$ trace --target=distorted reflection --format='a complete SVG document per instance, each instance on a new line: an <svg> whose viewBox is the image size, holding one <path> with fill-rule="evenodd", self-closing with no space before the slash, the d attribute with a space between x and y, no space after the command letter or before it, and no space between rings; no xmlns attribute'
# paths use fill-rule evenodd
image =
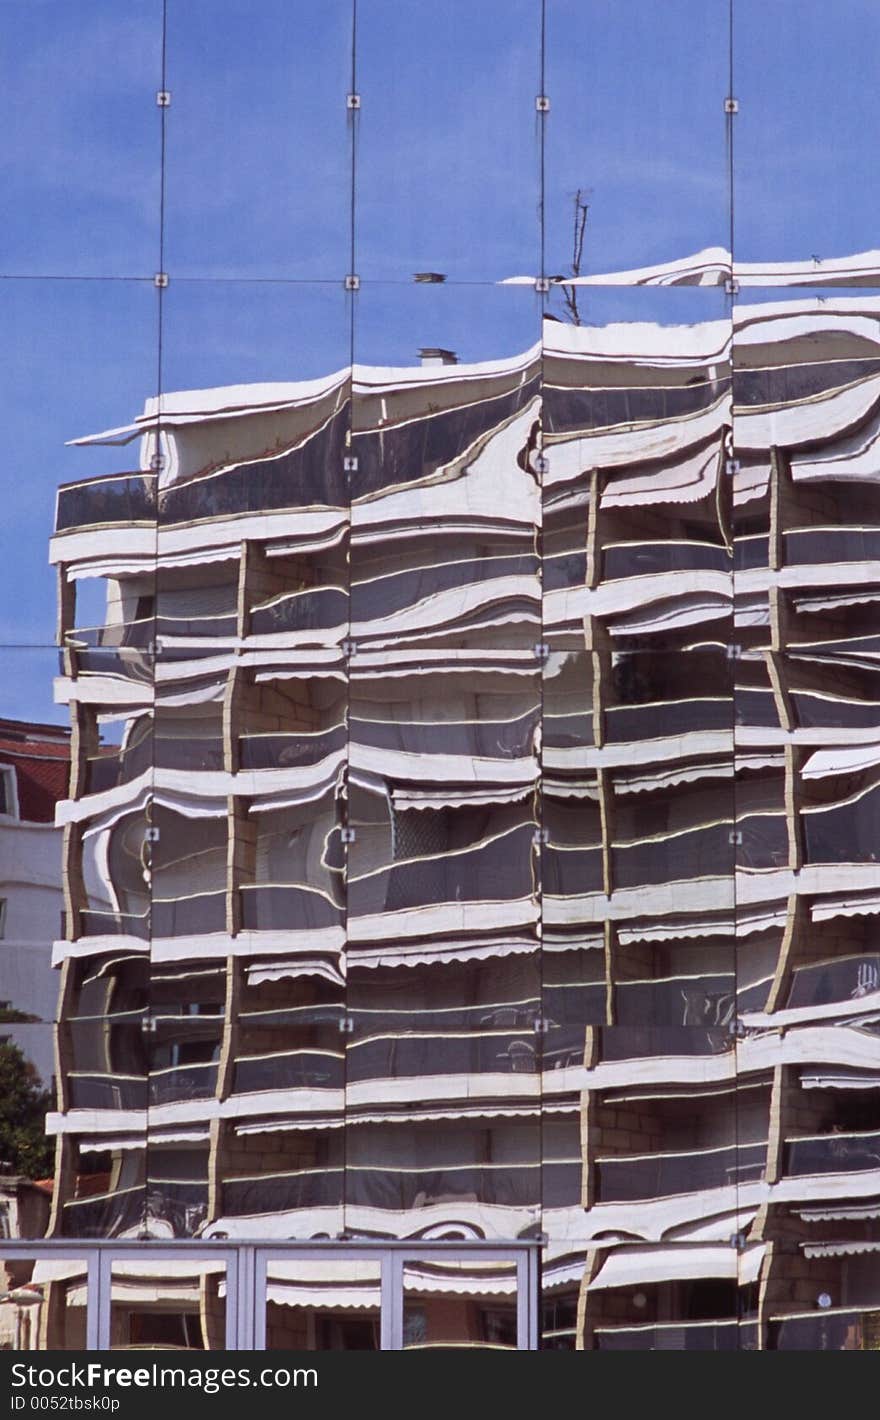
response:
<svg viewBox="0 0 880 1420"><path fill-rule="evenodd" d="M64 920L53 954L61 979L53 1233L75 1237L480 1240L544 1237L543 1344L556 1349L842 1349L877 1345L877 1197L880 1192L880 960L871 924L880 909L877 635L879 513L873 468L880 330L877 298L757 294L727 319L674 323L545 324L542 345L513 358L469 366L438 350L412 369L360 367L311 383L162 396L130 430L143 435L143 470L61 491L53 559L60 565L62 661L57 696L71 707L71 790L62 803ZM378 1270L355 1256L328 1263L272 1261L268 1274L267 1345L371 1349L381 1341ZM516 1345L516 1281L509 1268L454 1259L404 1262L404 1346ZM219 1345L226 1283L168 1271L149 1281L119 1272L120 1344ZM76 611L86 575L106 588L106 607Z"/></svg>
<svg viewBox="0 0 880 1420"><path fill-rule="evenodd" d="M266 1290L266 1350L378 1350L380 1346L381 1283L379 1262L359 1258L354 1251L349 1256L310 1260L270 1259L267 1265Z"/></svg>
<svg viewBox="0 0 880 1420"><path fill-rule="evenodd" d="M62 1259L34 1258L17 1255L0 1260L0 1350L28 1351L43 1350L84 1350L86 1346L86 1306L88 1293L85 1260L66 1257Z"/></svg>

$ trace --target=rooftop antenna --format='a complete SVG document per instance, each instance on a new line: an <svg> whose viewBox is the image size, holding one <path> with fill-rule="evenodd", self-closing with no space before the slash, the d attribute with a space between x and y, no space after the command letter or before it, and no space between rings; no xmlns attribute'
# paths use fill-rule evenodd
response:
<svg viewBox="0 0 880 1420"><path fill-rule="evenodd" d="M589 204L585 201L585 189L577 188L573 200L573 230L571 274L575 278L580 276ZM581 326L581 321L577 297L577 287L571 284L563 284L564 304L574 325Z"/></svg>

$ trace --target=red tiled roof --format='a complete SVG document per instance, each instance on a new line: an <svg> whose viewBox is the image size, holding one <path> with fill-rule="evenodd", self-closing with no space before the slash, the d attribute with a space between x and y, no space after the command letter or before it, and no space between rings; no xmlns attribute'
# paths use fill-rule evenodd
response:
<svg viewBox="0 0 880 1420"><path fill-rule="evenodd" d="M70 750L69 732L62 727L0 719L0 763L15 767L20 819L30 822L54 822L55 804L67 796L68 789Z"/></svg>
<svg viewBox="0 0 880 1420"><path fill-rule="evenodd" d="M47 748L54 745L64 746L70 737L70 730L67 726L25 721L5 719L0 716L0 739L7 738L16 743L32 743Z"/></svg>

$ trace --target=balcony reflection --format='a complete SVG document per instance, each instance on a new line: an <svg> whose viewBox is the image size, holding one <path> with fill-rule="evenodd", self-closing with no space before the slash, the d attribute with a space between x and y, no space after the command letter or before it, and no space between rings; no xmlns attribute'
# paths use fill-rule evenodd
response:
<svg viewBox="0 0 880 1420"><path fill-rule="evenodd" d="M875 485L880 329L873 296L788 297L814 269L786 265L770 298L725 300L729 254L572 283L565 311L599 300L590 321L548 319L516 356L458 363L451 351L423 345L425 365L356 364L308 385L247 386L165 395L133 423L151 468L61 488L53 556L59 567L60 697L71 705L70 791L56 811L64 882L62 937L52 948L62 979L53 1228L65 1236L496 1239L544 1233L545 1345L556 1350L852 1349L873 1344L872 1230L880 1151L876 1102L878 706L880 500ZM511 1276L406 1262L406 1346L508 1347L515 1333ZM272 1274L269 1331L276 1340L375 1345L378 1280L327 1278L324 1306L310 1277ZM695 322L675 324L642 287L696 282L712 289L660 293ZM5 819L27 788L3 777ZM375 313L355 337L369 347ZM827 279L854 279L846 262Z"/></svg>

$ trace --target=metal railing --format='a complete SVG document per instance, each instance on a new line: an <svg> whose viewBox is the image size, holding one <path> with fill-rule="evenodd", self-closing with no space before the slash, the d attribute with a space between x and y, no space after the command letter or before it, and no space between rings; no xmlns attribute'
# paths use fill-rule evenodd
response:
<svg viewBox="0 0 880 1420"><path fill-rule="evenodd" d="M418 1241L230 1241L185 1240L172 1242L58 1239L30 1241L3 1239L0 1248L2 1260L74 1261L86 1264L86 1350L111 1349L112 1276L115 1263L174 1263L178 1269L181 1262L220 1264L225 1267L226 1298L225 1341L226 1350L265 1350L269 1268L272 1262L369 1262L378 1266L380 1279L380 1350L404 1350L404 1269L409 1262L443 1264L472 1261L481 1270L486 1264L505 1264L516 1267L517 1349L537 1350L540 1283L540 1241L532 1240L488 1242Z"/></svg>

